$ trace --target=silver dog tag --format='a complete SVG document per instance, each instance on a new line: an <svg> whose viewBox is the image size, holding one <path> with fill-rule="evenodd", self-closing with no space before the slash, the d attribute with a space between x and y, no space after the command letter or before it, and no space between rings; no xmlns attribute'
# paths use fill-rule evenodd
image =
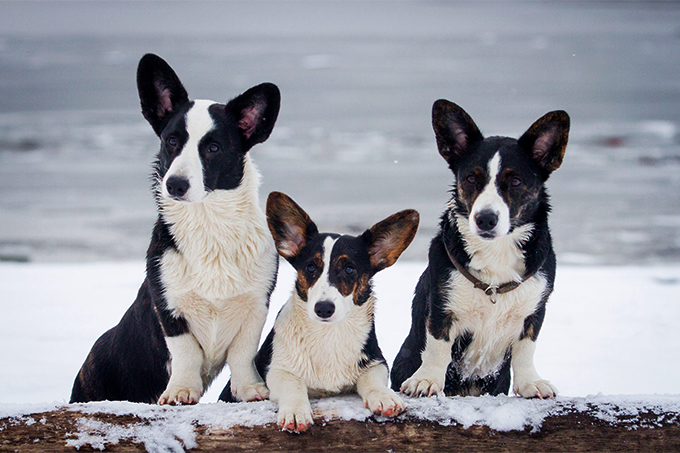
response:
<svg viewBox="0 0 680 453"><path fill-rule="evenodd" d="M493 285L495 286L489 286L485 292L489 298L490 302L494 304L496 303L497 294L498 286Z"/></svg>

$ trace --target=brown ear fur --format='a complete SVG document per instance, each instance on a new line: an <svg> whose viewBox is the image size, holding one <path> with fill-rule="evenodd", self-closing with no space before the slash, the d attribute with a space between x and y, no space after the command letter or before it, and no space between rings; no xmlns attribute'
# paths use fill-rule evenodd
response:
<svg viewBox="0 0 680 453"><path fill-rule="evenodd" d="M404 250L410 245L417 231L419 223L419 215L417 211L413 210L404 210L393 215L376 224L364 233L364 237L370 242L368 248L371 266L375 273L390 266L395 263Z"/></svg>
<svg viewBox="0 0 680 453"><path fill-rule="evenodd" d="M305 245L310 235L317 231L316 226L306 212L288 196L280 192L273 192L269 194L266 205L267 222L271 233L274 239L278 253L285 258L289 259L297 255Z"/></svg>

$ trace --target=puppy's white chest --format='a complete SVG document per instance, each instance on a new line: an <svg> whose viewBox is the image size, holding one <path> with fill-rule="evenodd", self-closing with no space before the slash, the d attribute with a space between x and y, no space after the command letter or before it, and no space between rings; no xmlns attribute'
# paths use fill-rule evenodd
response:
<svg viewBox="0 0 680 453"><path fill-rule="evenodd" d="M475 288L464 276L454 271L451 275L448 307L454 318L450 334L452 340L467 333L472 335L472 339L459 364L461 373L464 378L485 376L497 372L513 344L519 340L524 328L524 320L535 311L546 288L546 280L542 275L538 274L523 283L515 289L507 293L497 295L496 304L492 303L484 292Z"/></svg>
<svg viewBox="0 0 680 453"><path fill-rule="evenodd" d="M299 300L288 302L279 315L275 327L274 348L271 366L283 369L301 378L312 394L335 394L348 391L354 386L361 372L360 362L364 357L362 351L370 329L370 318L366 313L368 307L358 307L341 323L330 325L311 320Z"/></svg>

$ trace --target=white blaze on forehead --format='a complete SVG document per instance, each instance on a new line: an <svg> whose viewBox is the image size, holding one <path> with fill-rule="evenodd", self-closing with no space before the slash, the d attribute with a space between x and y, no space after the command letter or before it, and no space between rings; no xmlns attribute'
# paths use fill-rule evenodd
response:
<svg viewBox="0 0 680 453"><path fill-rule="evenodd" d="M169 197L166 184L167 180L173 176L185 178L189 181L189 189L183 201L191 202L200 201L207 194L203 182L203 170L198 147L202 138L213 129L215 125L208 108L216 102L207 100L195 100L193 107L185 114L185 121L188 138L180 153L172 162L163 180L163 196Z"/></svg>
<svg viewBox="0 0 680 453"><path fill-rule="evenodd" d="M312 287L311 286L308 292L308 300L310 306L319 301L327 299L331 288L329 277L330 262L332 250L336 240L328 236L324 241L323 246L323 266L322 273ZM313 306L312 308L312 314L313 312Z"/></svg>
<svg viewBox="0 0 680 453"><path fill-rule="evenodd" d="M493 230L496 236L502 236L508 233L510 228L510 216L509 209L498 190L497 181L501 168L501 160L500 153L497 151L489 162L487 167L488 177L487 185L477 198L473 204L469 219L471 231L475 232L479 231L475 218L479 212L489 210L495 213L498 217L498 223Z"/></svg>
<svg viewBox="0 0 680 453"><path fill-rule="evenodd" d="M328 322L337 322L342 320L349 312L353 303L352 295L345 297L341 294L337 288L331 284L329 277L329 273L331 265L331 257L333 248L337 240L329 237L324 240L323 247L323 261L324 263L322 273L318 279L308 291L308 299L307 310L308 314L311 319L320 320L317 316L314 310L316 302L327 301L332 302L335 306L335 310L334 315L323 321Z"/></svg>

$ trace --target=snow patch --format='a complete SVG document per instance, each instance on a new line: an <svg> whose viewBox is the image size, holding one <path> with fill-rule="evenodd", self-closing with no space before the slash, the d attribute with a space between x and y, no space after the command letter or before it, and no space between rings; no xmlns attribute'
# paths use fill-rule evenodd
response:
<svg viewBox="0 0 680 453"><path fill-rule="evenodd" d="M227 404L223 402L176 407L120 402L102 402L68 405L0 405L1 418L10 417L5 423L45 423L45 419L37 420L33 415L47 410L62 409L78 412L84 416L77 421L77 430L68 435L67 445L77 448L88 447L101 450L124 441L142 444L149 452L180 452L197 447L196 426L204 426L210 430L227 430L236 426L269 426L275 430L277 404L265 402ZM629 429L649 428L680 422L680 395L629 395L607 396L599 394L585 397L559 397L553 400L526 399L508 396L405 398L406 412L398 417L397 421L438 423L443 426L459 426L466 429L475 426L486 426L495 431L539 431L547 418L575 413L586 413L608 424L625 426ZM363 406L361 398L355 395L310 400L317 424L335 420L363 422L371 418L384 423L388 418L375 416ZM111 423L94 418L96 414L104 414L135 417L139 421Z"/></svg>

